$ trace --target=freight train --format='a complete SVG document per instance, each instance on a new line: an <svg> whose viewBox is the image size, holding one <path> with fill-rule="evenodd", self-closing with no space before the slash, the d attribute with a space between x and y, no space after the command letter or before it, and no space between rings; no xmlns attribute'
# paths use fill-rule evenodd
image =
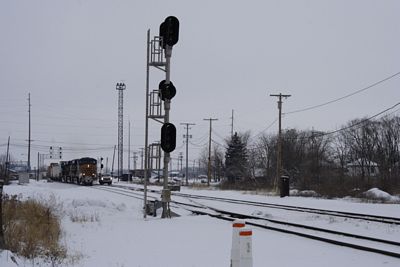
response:
<svg viewBox="0 0 400 267"><path fill-rule="evenodd" d="M55 181L88 185L93 185L93 182L98 179L97 170L97 160L89 157L84 158L76 159L69 161L61 161L60 164L54 163L49 166L48 171L48 177Z"/></svg>

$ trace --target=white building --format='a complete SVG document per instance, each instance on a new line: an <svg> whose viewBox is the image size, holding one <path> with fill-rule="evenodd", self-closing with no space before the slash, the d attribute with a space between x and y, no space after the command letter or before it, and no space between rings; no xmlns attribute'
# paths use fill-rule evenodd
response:
<svg viewBox="0 0 400 267"><path fill-rule="evenodd" d="M366 159L358 159L355 161L347 164L346 166L348 170L348 174L351 176L361 176L364 172L364 176L375 177L379 175L379 171L378 164L372 161L370 161Z"/></svg>

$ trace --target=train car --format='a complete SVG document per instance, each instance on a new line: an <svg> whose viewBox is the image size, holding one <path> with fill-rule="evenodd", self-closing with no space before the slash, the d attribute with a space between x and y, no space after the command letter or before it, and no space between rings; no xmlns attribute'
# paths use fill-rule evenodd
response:
<svg viewBox="0 0 400 267"><path fill-rule="evenodd" d="M69 172L70 174L69 168L70 164L69 166L69 161L61 161L60 164L61 170L61 174L59 180L59 181L63 182L67 182L67 177L69 177Z"/></svg>
<svg viewBox="0 0 400 267"><path fill-rule="evenodd" d="M70 161L66 161L60 162L61 168L61 181L64 182L75 183L79 184L92 185L97 178L97 160L93 158L85 157L86 158L75 159Z"/></svg>
<svg viewBox="0 0 400 267"><path fill-rule="evenodd" d="M61 167L59 163L51 163L47 170L47 177L55 181L59 181L59 180L61 176Z"/></svg>

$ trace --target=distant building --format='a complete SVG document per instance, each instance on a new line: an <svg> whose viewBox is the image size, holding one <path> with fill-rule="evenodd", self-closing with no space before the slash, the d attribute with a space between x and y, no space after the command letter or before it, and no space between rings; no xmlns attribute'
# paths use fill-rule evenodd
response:
<svg viewBox="0 0 400 267"><path fill-rule="evenodd" d="M266 177L266 169L264 168L255 168L251 170L251 172L252 178L262 178Z"/></svg>
<svg viewBox="0 0 400 267"><path fill-rule="evenodd" d="M18 161L16 162L10 162L9 169L14 171L18 173L21 172L26 172L28 170L28 166L27 162L23 161Z"/></svg>
<svg viewBox="0 0 400 267"><path fill-rule="evenodd" d="M372 161L370 161L366 159L357 159L356 161L349 163L346 165L348 172L349 176L362 176L364 173L364 176L375 177L379 175L379 171L378 164Z"/></svg>

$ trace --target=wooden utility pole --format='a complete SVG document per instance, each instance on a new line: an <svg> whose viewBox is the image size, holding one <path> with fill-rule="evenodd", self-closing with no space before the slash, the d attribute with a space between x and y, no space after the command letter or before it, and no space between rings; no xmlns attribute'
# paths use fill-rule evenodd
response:
<svg viewBox="0 0 400 267"><path fill-rule="evenodd" d="M234 110L232 109L231 123L230 127L231 125L231 139L233 137L233 133L234 123Z"/></svg>
<svg viewBox="0 0 400 267"><path fill-rule="evenodd" d="M188 126L192 125L196 125L193 123L181 123L181 125L185 125L186 127L186 136L184 136L184 138L186 137L186 169L185 174L186 186L188 186L188 155L188 148L189 138L191 138L191 136L189 136L189 131L190 127Z"/></svg>
<svg viewBox="0 0 400 267"><path fill-rule="evenodd" d="M10 139L10 135L8 138L7 149L5 165L4 176L4 184L7 185L8 185L9 181L9 173L8 173L10 162L9 149Z"/></svg>
<svg viewBox="0 0 400 267"><path fill-rule="evenodd" d="M111 172L111 176L114 177L114 167L115 153L116 147L114 144L113 156L112 161ZM118 180L119 182L119 177Z"/></svg>
<svg viewBox="0 0 400 267"><path fill-rule="evenodd" d="M130 120L129 121L129 126L128 130L129 128L128 135L128 181L130 181L130 162L131 158L130 154L131 156L130 148L130 144L131 130L130 132L131 127Z"/></svg>
<svg viewBox="0 0 400 267"><path fill-rule="evenodd" d="M39 181L40 167L40 154L38 151L37 158L37 162L38 160L37 167L37 179L35 180Z"/></svg>
<svg viewBox="0 0 400 267"><path fill-rule="evenodd" d="M280 93L278 94L270 94L270 96L274 97L278 97L278 101L279 119L279 126L278 135L277 154L277 166L276 177L274 183L274 188L276 192L279 180L282 174L282 138L281 125L282 105L282 97L287 98L291 96L292 95L284 95Z"/></svg>
<svg viewBox="0 0 400 267"><path fill-rule="evenodd" d="M28 135L28 168L28 173L30 172L31 168L30 154L31 154L31 121L31 111L30 92L28 95L28 110L29 118Z"/></svg>
<svg viewBox="0 0 400 267"><path fill-rule="evenodd" d="M5 242L3 228L3 219L2 221L3 215L2 203L3 195L3 185L4 185L3 181L0 181L0 249L5 249Z"/></svg>
<svg viewBox="0 0 400 267"><path fill-rule="evenodd" d="M204 120L208 120L210 124L209 131L209 147L208 164L207 184L208 186L210 185L211 175L211 144L212 138L211 140L212 130L212 121L216 121L219 119L210 118L208 119L202 119Z"/></svg>

